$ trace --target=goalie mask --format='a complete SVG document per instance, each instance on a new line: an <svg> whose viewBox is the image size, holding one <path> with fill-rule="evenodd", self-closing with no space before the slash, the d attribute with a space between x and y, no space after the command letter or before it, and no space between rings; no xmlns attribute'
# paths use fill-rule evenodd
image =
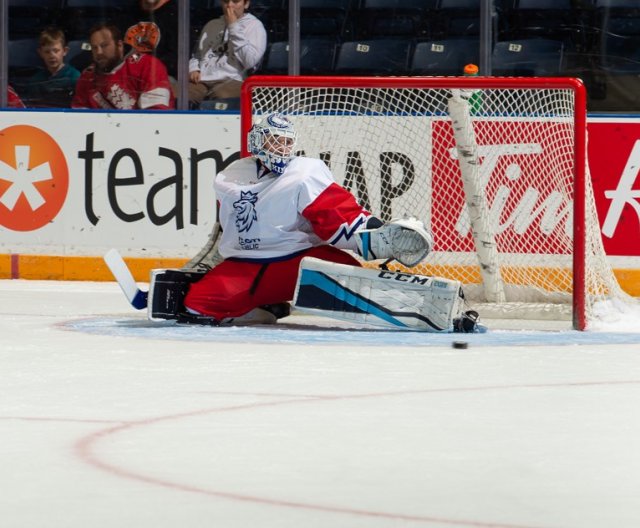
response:
<svg viewBox="0 0 640 528"><path fill-rule="evenodd" d="M293 155L297 139L297 135L292 123L288 118L279 113L272 113L251 128L248 134L248 148L251 155L257 158L272 172L277 175L283 174Z"/></svg>

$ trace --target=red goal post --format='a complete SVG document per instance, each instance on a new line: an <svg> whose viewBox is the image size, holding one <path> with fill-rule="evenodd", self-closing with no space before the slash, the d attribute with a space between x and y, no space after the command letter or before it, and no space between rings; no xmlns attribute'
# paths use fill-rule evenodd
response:
<svg viewBox="0 0 640 528"><path fill-rule="evenodd" d="M469 304L486 316L502 318L570 319L575 329L583 329L614 299L627 298L618 285L604 252L586 157L586 91L581 81L573 78L253 76L244 81L241 98L241 127L242 155L247 155L246 136L252 124L266 113L278 111L290 116L299 132L299 152L325 160L339 183L350 189L363 205L384 220L405 215L417 216L433 230L435 241L433 252L413 271L461 280Z"/></svg>

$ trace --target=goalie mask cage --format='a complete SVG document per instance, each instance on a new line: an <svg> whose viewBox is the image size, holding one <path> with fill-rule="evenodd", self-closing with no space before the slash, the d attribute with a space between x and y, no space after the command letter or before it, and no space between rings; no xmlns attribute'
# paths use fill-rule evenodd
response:
<svg viewBox="0 0 640 528"><path fill-rule="evenodd" d="M586 157L586 94L582 82L572 78L352 77L250 76L243 85L241 105L242 153L247 156L246 139L251 124L275 110L291 117L298 132L298 154L321 158L331 169L337 181L352 192L364 207L383 220L414 215L432 229L435 243L431 254L411 272L461 280L468 304L486 317L560 320L572 320L574 328L584 330L591 320L606 312L610 303L629 298L620 288L605 255Z"/></svg>

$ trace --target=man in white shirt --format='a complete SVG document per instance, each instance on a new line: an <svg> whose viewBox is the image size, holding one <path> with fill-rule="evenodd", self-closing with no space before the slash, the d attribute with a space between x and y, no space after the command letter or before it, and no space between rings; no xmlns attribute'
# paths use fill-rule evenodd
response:
<svg viewBox="0 0 640 528"><path fill-rule="evenodd" d="M264 55L267 43L267 33L261 21L247 11L250 4L250 0L222 0L223 16L209 21L201 31L192 57L189 63L189 101L195 107L206 99L239 97L242 82L250 72L258 66Z"/></svg>

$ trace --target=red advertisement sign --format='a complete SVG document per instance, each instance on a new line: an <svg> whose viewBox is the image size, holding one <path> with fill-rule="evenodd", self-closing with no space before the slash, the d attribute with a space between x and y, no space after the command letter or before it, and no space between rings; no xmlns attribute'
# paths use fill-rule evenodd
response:
<svg viewBox="0 0 640 528"><path fill-rule="evenodd" d="M551 148L551 144L568 135L567 126L549 122L504 120L477 122L474 129L480 163L478 168L479 194L485 202L490 224L497 225L495 240L501 253L570 254L573 231L572 216L573 204L572 195L573 163L570 149ZM432 227L435 239L444 251L471 251L473 246L469 210L464 200L461 179L451 177L451 173L460 173L450 123L434 123L434 130L433 175ZM555 177L548 178L552 171Z"/></svg>
<svg viewBox="0 0 640 528"><path fill-rule="evenodd" d="M549 156L549 142L558 137L547 123L484 122L476 124L475 133L479 149L481 186L492 220L499 225L496 241L501 251L510 252L510 243L518 237L520 246L526 245L530 253L563 253L571 250L566 241L572 238L572 196L568 196L562 179L572 178L571 160ZM621 122L603 119L590 121L588 127L588 160L604 247L608 256L640 256L640 122L628 119ZM460 172L455 158L453 134L447 124L435 122L434 127L433 178L433 208L432 227L439 246L435 250L470 251L473 246L460 179L450 177L452 171ZM546 177L552 169L556 176L552 179Z"/></svg>
<svg viewBox="0 0 640 528"><path fill-rule="evenodd" d="M622 122L593 120L588 123L588 158L604 245L606 253L611 256L640 256L640 177L638 173L640 169L640 123L629 119Z"/></svg>

